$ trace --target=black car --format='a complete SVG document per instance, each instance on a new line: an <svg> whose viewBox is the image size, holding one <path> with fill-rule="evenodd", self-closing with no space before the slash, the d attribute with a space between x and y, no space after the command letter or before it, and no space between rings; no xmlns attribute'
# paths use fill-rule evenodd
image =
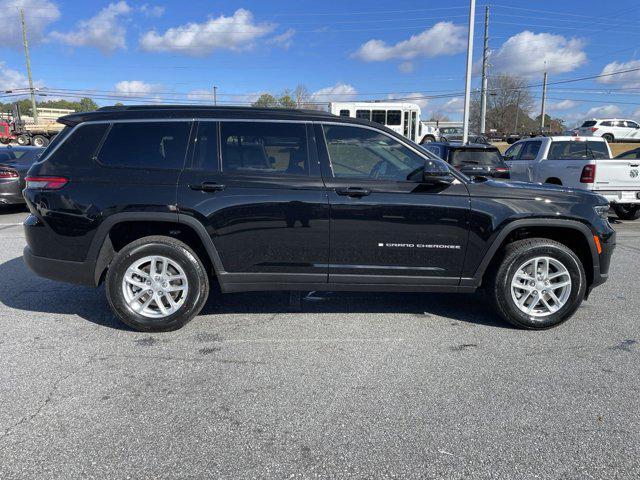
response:
<svg viewBox="0 0 640 480"><path fill-rule="evenodd" d="M24 194L31 213L24 223L27 242L23 258L33 271L48 278L96 286L104 282L110 306L124 322L141 331L165 331L181 327L202 309L214 281L222 292L340 290L423 292L472 292L483 286L501 316L519 327L535 329L552 327L570 317L593 288L606 280L616 236L607 219L608 204L602 197L585 191L481 179L475 182L400 135L379 124L312 111L218 107L127 106L69 115L59 120L67 126L29 172Z"/></svg>
<svg viewBox="0 0 640 480"><path fill-rule="evenodd" d="M510 179L509 167L504 161L499 149L492 145L480 143L463 144L461 143L434 143L422 145L423 148L441 158L466 175L471 176L487 176L497 178L506 179Z"/></svg>
<svg viewBox="0 0 640 480"><path fill-rule="evenodd" d="M447 143L452 142L461 142L463 139L463 127L441 127L438 129L439 133L439 142ZM486 143L486 136L473 132L469 132L468 137L469 141L476 143Z"/></svg>
<svg viewBox="0 0 640 480"><path fill-rule="evenodd" d="M4 148L0 148L0 205L5 205L24 204L25 202L22 194L25 184L25 176L30 167L44 150L43 148L31 147L15 147L9 146Z"/></svg>

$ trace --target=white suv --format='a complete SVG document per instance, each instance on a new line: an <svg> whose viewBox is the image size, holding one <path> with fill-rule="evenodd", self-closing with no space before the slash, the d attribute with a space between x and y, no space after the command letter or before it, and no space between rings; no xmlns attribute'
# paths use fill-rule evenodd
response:
<svg viewBox="0 0 640 480"><path fill-rule="evenodd" d="M636 122L631 120L617 119L592 119L584 122L576 131L578 136L598 136L603 138L610 143L617 142L640 142L640 125Z"/></svg>

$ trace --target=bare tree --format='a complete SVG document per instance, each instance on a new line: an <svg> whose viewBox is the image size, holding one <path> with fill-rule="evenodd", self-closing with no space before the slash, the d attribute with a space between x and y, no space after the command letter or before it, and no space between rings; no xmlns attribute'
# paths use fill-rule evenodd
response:
<svg viewBox="0 0 640 480"><path fill-rule="evenodd" d="M306 104L310 101L310 95L308 90L306 86L302 84L298 84L293 93L293 97L296 103L296 108L306 108Z"/></svg>
<svg viewBox="0 0 640 480"><path fill-rule="evenodd" d="M515 129L519 131L529 131L535 129L535 121L529 117L535 105L535 101L525 78L504 74L490 77L488 83L486 129L493 129L503 133L511 132ZM480 122L480 96L476 94L473 98L471 108L471 123L473 129L478 129Z"/></svg>
<svg viewBox="0 0 640 480"><path fill-rule="evenodd" d="M434 110L431 114L429 120L429 121L442 122L450 121L450 118L443 112L438 110Z"/></svg>

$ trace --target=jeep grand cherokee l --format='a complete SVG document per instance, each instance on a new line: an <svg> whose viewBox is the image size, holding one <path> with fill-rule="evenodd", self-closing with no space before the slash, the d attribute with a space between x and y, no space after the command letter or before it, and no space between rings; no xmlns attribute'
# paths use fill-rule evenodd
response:
<svg viewBox="0 0 640 480"><path fill-rule="evenodd" d="M207 299L212 282L217 282L222 292L284 290L470 292L484 286L500 316L523 328L539 329L556 325L571 316L591 289L606 280L616 236L606 218L608 203L597 194L554 187L487 180L473 181L403 137L378 124L316 112L222 107L106 107L95 112L73 114L59 119L67 127L30 170L24 195L31 213L24 223L27 241L23 259L33 271L47 278L96 286L104 282L110 306L125 323L142 331L165 331L181 327L200 311Z"/></svg>

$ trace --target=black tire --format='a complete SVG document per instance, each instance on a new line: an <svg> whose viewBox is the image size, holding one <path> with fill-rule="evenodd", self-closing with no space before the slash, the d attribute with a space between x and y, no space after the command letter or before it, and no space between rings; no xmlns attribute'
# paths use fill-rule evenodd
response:
<svg viewBox="0 0 640 480"><path fill-rule="evenodd" d="M138 331L151 332L162 332L176 330L182 327L192 319L200 312L206 301L209 293L209 282L206 269L201 261L192 249L184 243L174 238L162 236L150 236L142 238L131 243L118 252L109 267L106 279L106 292L109 303L116 315L126 324ZM175 312L163 318L150 318L132 310L126 302L122 287L124 275L129 267L136 261L152 255L161 255L168 258L179 265L185 273L189 287L185 298L180 308Z"/></svg>
<svg viewBox="0 0 640 480"><path fill-rule="evenodd" d="M614 136L611 134L607 134L609 133L602 135L602 138L606 140L609 143L614 143L615 141Z"/></svg>
<svg viewBox="0 0 640 480"><path fill-rule="evenodd" d="M0 138L0 143L6 145L10 144L11 140L10 138L2 137L4 138Z"/></svg>
<svg viewBox="0 0 640 480"><path fill-rule="evenodd" d="M435 137L428 135L422 139L421 144L423 144L423 145L428 143L435 142L436 141Z"/></svg>
<svg viewBox="0 0 640 480"><path fill-rule="evenodd" d="M447 139L445 138L447 137L441 137L440 140L440 142L445 143L449 143Z"/></svg>
<svg viewBox="0 0 640 480"><path fill-rule="evenodd" d="M640 205L626 204L614 204L612 207L614 211L619 218L623 220L637 220L640 216Z"/></svg>
<svg viewBox="0 0 640 480"><path fill-rule="evenodd" d="M30 137L27 135L19 135L17 139L17 143L21 146L26 146L30 145L31 141Z"/></svg>
<svg viewBox="0 0 640 480"><path fill-rule="evenodd" d="M556 178L548 178L544 183L553 185L557 185L562 186L562 183L560 179Z"/></svg>
<svg viewBox="0 0 640 480"><path fill-rule="evenodd" d="M563 244L546 238L532 238L514 242L507 245L494 269L487 273L489 279L488 292L491 300L496 310L504 320L519 328L538 330L550 328L564 322L573 315L584 299L587 285L586 275L582 263L575 253ZM544 256L552 258L562 263L568 271L571 281L571 289L566 302L559 310L545 317L535 317L527 314L518 308L511 294L511 282L519 267L525 262L539 256Z"/></svg>
<svg viewBox="0 0 640 480"><path fill-rule="evenodd" d="M41 148L43 148L49 145L50 142L48 138L44 136L40 135L35 135L32 140L32 145Z"/></svg>

